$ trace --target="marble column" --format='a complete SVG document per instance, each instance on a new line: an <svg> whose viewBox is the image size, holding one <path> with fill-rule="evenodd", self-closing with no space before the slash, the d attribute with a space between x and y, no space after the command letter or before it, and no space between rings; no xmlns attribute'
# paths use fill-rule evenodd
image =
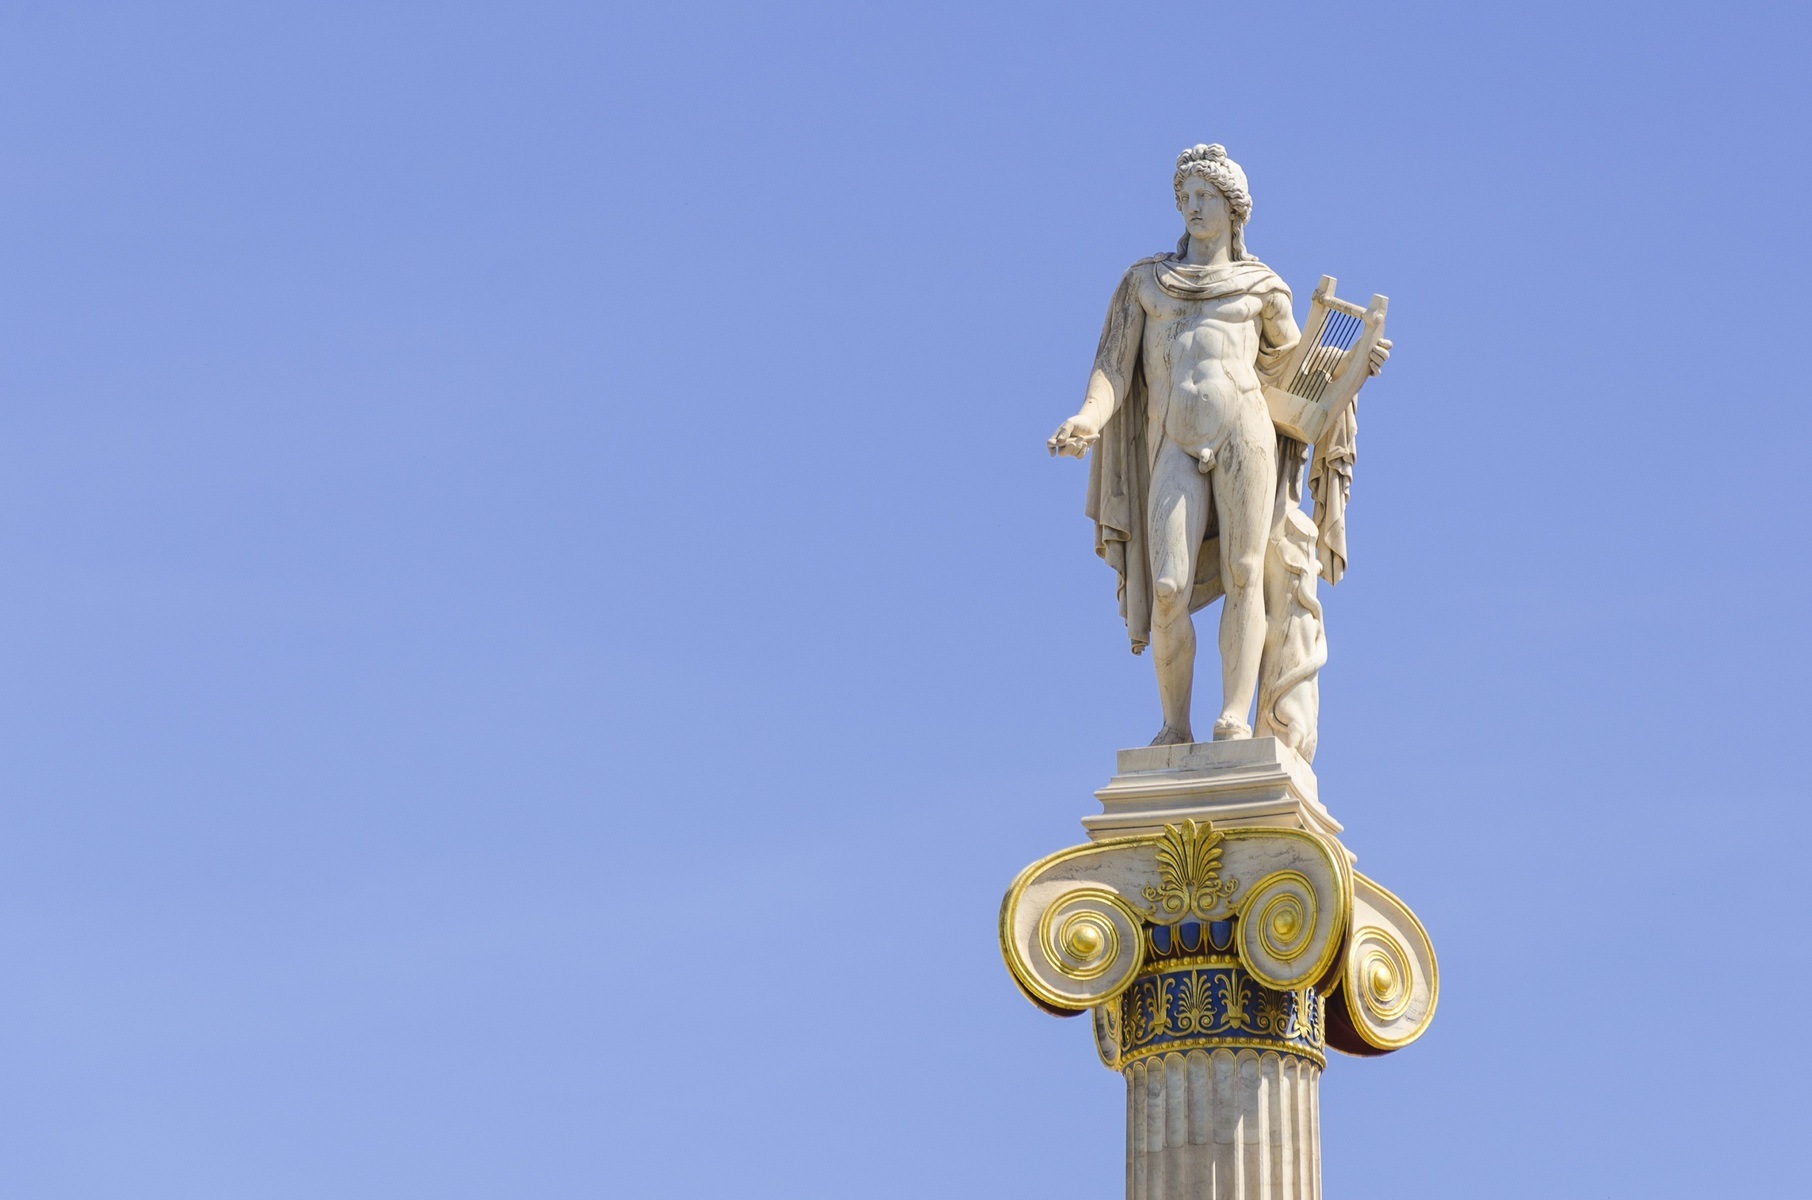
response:
<svg viewBox="0 0 1812 1200"><path fill-rule="evenodd" d="M1132 1200L1315 1200L1321 1195L1318 1130L1318 1064L1288 1053L1224 1050L1175 1052L1145 1058L1128 1066L1127 1197Z"/></svg>
<svg viewBox="0 0 1812 1200"><path fill-rule="evenodd" d="M1265 987L1239 966L1237 956L1215 949L1231 940L1225 925L1188 924L1146 929L1147 963L1117 1000L1094 1010L1097 1049L1106 1065L1121 1072L1127 1084L1126 1178L1128 1200L1318 1200L1320 1189L1318 1086L1325 1060L1324 1001L1311 987L1285 993Z"/></svg>

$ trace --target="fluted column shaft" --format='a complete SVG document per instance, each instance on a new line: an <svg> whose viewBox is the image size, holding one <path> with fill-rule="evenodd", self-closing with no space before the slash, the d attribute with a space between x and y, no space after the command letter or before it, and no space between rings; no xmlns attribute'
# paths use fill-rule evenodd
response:
<svg viewBox="0 0 1812 1200"><path fill-rule="evenodd" d="M1157 1054L1133 1062L1124 1069L1127 1088L1127 1200L1320 1200L1318 1065L1297 1055L1266 1050L1219 1048Z"/></svg>
<svg viewBox="0 0 1812 1200"><path fill-rule="evenodd" d="M1311 987L1282 992L1263 985L1228 952L1234 933L1228 925L1188 923L1149 931L1149 959L1116 1001L1093 1010L1097 1047L1105 1063L1122 1074L1127 1084L1126 1176L1128 1200L1320 1200L1319 1081L1325 1058L1325 1000Z"/></svg>

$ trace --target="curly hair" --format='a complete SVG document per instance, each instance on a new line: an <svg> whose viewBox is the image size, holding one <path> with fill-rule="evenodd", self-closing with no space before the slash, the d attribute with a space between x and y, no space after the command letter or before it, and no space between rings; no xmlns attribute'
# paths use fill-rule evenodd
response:
<svg viewBox="0 0 1812 1200"><path fill-rule="evenodd" d="M1227 201L1231 218L1231 256L1235 261L1247 258L1243 237L1243 228L1251 213L1253 204L1244 172L1228 155L1221 144L1199 144L1183 151L1178 157L1173 185L1180 206L1184 180L1190 176L1199 176L1214 186ZM1179 244L1179 251L1185 248L1188 239L1186 234Z"/></svg>

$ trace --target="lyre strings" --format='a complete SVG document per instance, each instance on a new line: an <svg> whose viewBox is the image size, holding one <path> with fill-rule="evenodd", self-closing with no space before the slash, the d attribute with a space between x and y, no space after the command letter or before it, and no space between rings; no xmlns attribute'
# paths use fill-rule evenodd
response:
<svg viewBox="0 0 1812 1200"><path fill-rule="evenodd" d="M1347 351L1353 347L1364 327L1361 318L1329 308L1326 312L1315 345L1304 356L1301 366L1287 389L1290 393L1312 402L1320 400Z"/></svg>

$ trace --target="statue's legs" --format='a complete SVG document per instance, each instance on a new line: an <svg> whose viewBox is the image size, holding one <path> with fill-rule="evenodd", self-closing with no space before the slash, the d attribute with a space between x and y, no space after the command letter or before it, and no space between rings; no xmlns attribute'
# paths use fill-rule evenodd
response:
<svg viewBox="0 0 1812 1200"><path fill-rule="evenodd" d="M1164 724L1152 745L1193 742L1190 718L1196 639L1189 608L1197 555L1202 544L1213 501L1209 475L1202 474L1197 460L1166 439L1160 446L1153 465L1147 529L1154 592L1151 640ZM1252 679L1256 681L1256 656ZM1260 637L1263 633L1261 604Z"/></svg>
<svg viewBox="0 0 1812 1200"><path fill-rule="evenodd" d="M1217 511L1222 583L1225 590L1219 637L1224 702L1213 732L1216 740L1252 736L1248 720L1255 694L1266 631L1263 591L1263 567L1276 486L1276 439L1267 422L1261 436L1234 435L1221 446L1211 475L1213 502Z"/></svg>

